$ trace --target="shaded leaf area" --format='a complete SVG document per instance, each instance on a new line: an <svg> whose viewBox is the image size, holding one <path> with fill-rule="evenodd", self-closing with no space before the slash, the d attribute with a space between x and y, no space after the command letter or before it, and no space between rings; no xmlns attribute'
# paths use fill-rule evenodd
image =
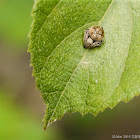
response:
<svg viewBox="0 0 140 140"><path fill-rule="evenodd" d="M31 52L31 62L34 69L33 73L36 78L37 86L40 90L47 106L45 121L46 122L45 127L55 120L60 118L67 112L74 112L79 111L82 115L90 112L96 115L101 111L108 107L114 107L119 101L127 101L129 100L140 92L140 78L139 80L140 73L139 68L140 56L139 54L140 50L139 43L140 33L139 35L140 27L139 25L140 21L140 1L132 0L120 0L106 1L102 0L98 1L92 0L80 0L74 1L60 0L49 15L45 16L44 20L41 24L37 23L33 25L32 31L30 35L31 39L29 49L30 54ZM100 25L104 28L105 34L104 42L102 46L94 49L84 49L82 43L83 31L93 25ZM43 9L45 8L49 1L44 1ZM41 1L37 1L36 6L38 8ZM35 22L39 20L35 18Z"/></svg>

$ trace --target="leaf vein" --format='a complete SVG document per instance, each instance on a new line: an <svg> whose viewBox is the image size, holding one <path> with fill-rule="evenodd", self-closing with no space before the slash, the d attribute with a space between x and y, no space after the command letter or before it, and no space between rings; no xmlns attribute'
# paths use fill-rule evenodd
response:
<svg viewBox="0 0 140 140"><path fill-rule="evenodd" d="M52 56L50 55L54 55L53 54L58 47L70 36L78 30L84 26L89 25L87 24L92 24L93 23L97 21L94 21L94 22L88 23L85 24L81 26L67 36L56 46L49 56L45 57L47 56L43 56L46 58L46 61L44 65L43 66L43 67L39 73L41 74L42 70L43 70L45 65L46 65L47 60Z"/></svg>
<svg viewBox="0 0 140 140"><path fill-rule="evenodd" d="M127 60L129 56L129 50L132 40L132 33L133 23L132 10L130 2L128 2L130 8L131 22L132 20L131 26L132 24L131 29L131 39L128 50L128 54L125 61L124 66L123 73L122 71L122 76L121 76L117 86L116 87L114 91L119 87L121 87L122 90L126 92L120 85L121 80L125 71L126 63ZM113 93L100 104L98 105L101 107L103 103L107 101L115 92L111 92Z"/></svg>
<svg viewBox="0 0 140 140"><path fill-rule="evenodd" d="M47 19L53 12L58 6L59 5L61 0L60 0L52 10L46 17L46 19L45 19L40 27L36 32L36 35L38 33L43 26ZM44 13L44 12L43 11L43 13ZM46 14L45 13L45 15L46 15Z"/></svg>
<svg viewBox="0 0 140 140"><path fill-rule="evenodd" d="M55 112L57 107L58 107L60 101L66 89L66 88L71 80L73 76L78 68L82 59L83 59L86 54L87 50L86 50L83 55L83 57L82 57L77 65L74 70L70 78L66 84L64 90L62 92L60 97L54 110L49 120L52 120L50 119L53 117L54 113ZM50 122L51 121L49 121L49 122ZM49 123L48 122L48 124L49 124Z"/></svg>

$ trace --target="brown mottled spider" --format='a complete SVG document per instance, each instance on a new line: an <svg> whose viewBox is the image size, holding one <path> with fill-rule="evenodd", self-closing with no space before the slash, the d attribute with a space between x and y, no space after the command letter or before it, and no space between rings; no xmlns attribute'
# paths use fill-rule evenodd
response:
<svg viewBox="0 0 140 140"><path fill-rule="evenodd" d="M94 48L98 46L101 46L104 36L104 32L103 27L97 26L93 26L88 29L84 31L84 36L83 40L84 44L84 48Z"/></svg>

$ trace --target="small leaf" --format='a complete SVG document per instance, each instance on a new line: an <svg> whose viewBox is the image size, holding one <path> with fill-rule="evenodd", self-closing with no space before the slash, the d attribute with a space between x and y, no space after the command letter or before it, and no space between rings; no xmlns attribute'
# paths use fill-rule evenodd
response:
<svg viewBox="0 0 140 140"><path fill-rule="evenodd" d="M33 75L35 76L38 89L42 92L42 96L47 106L45 120L45 127L57 119L60 119L65 113L69 112L69 113L78 111L83 115L89 112L96 115L108 107L112 108L121 101L128 101L140 93L140 43L140 0L105 0L107 1L101 0L98 1L94 0L78 0L74 1L70 0L60 0L59 2L54 0L38 0L35 4L36 9L33 13L35 19L30 36L31 39L29 47L29 51L31 55L31 64L34 68ZM100 25L104 28L105 34L104 42L101 47L98 47L94 49L84 49L82 42L84 30L92 26L93 25ZM52 11L48 15L47 7L53 6L54 6Z"/></svg>

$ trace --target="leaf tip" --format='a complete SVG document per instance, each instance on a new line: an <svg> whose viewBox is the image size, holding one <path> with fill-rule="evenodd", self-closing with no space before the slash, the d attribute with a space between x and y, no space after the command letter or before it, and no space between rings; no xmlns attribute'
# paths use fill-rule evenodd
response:
<svg viewBox="0 0 140 140"><path fill-rule="evenodd" d="M47 125L45 123L43 130L46 131L47 127Z"/></svg>

